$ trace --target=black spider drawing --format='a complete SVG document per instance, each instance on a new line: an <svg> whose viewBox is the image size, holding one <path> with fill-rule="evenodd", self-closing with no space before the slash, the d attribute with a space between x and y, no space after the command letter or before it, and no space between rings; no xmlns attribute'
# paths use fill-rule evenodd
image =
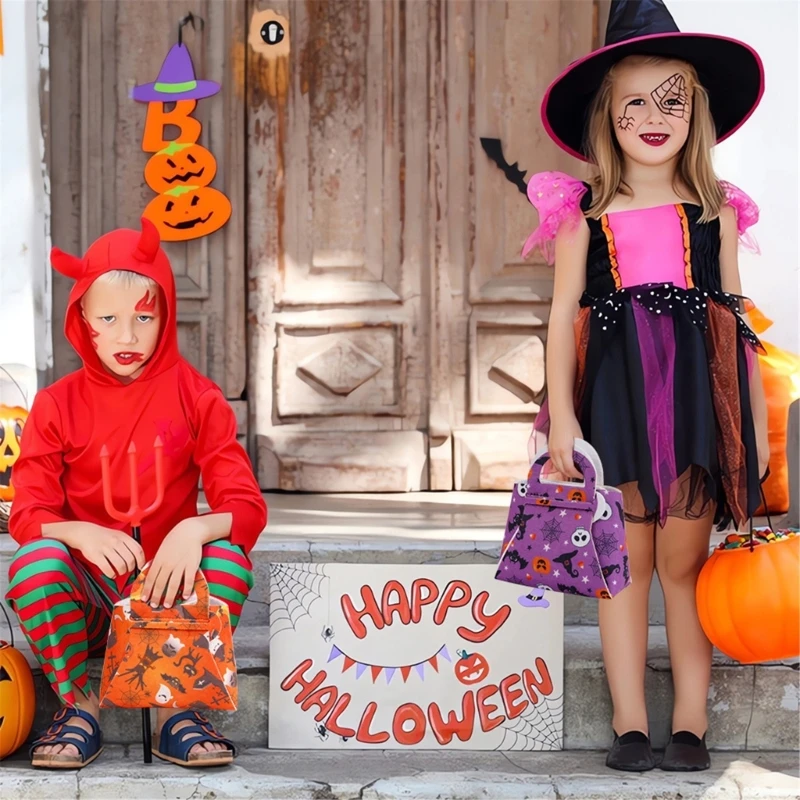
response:
<svg viewBox="0 0 800 800"><path fill-rule="evenodd" d="M325 725L321 723L314 725L314 729L316 733L316 737L323 741L327 740L329 737L328 731Z"/></svg>

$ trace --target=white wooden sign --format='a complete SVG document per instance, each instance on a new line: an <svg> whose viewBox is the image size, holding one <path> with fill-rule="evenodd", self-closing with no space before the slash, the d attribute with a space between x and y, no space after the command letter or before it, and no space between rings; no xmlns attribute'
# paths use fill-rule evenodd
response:
<svg viewBox="0 0 800 800"><path fill-rule="evenodd" d="M557 750L562 748L563 694L563 596L551 592L528 593L526 588L495 581L493 565L450 566L277 563L270 566L270 672L269 747L274 748L386 749Z"/></svg>

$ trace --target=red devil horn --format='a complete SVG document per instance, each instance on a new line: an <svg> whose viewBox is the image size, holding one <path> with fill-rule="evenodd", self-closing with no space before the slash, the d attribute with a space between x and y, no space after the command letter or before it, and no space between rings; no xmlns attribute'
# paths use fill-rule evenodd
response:
<svg viewBox="0 0 800 800"><path fill-rule="evenodd" d="M84 266L82 260L55 247L52 247L50 255L51 264L59 273L76 280L80 278L84 271Z"/></svg>
<svg viewBox="0 0 800 800"><path fill-rule="evenodd" d="M148 218L141 217L141 234L136 249L133 254L134 258L145 263L152 263L155 259L160 246L160 237L157 228Z"/></svg>

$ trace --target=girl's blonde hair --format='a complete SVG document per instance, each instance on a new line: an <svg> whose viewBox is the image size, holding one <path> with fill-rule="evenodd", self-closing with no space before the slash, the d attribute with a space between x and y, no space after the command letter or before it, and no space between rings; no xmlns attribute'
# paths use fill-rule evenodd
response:
<svg viewBox="0 0 800 800"><path fill-rule="evenodd" d="M596 166L597 174L591 182L594 190L587 216L598 219L618 193L630 195L630 190L623 180L623 155L612 126L611 99L615 70L622 64L644 64L649 65L673 62L680 64L685 77L692 104L690 127L687 141L680 153L674 180L676 192L683 186L695 193L702 207L701 222L707 222L718 217L724 200L724 194L712 165L711 150L716 141L716 134L706 89L700 84L695 67L679 59L654 56L629 56L610 68L591 104L586 132L586 151L591 162Z"/></svg>

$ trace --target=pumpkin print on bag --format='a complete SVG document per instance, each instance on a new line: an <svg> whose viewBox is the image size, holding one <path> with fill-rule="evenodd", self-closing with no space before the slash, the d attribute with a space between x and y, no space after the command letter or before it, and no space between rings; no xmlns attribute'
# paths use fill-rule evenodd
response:
<svg viewBox="0 0 800 800"><path fill-rule="evenodd" d="M216 175L217 163L211 152L197 143L189 143L171 142L168 146L152 156L145 165L144 176L149 187L160 194L180 186L194 186L201 187L208 186Z"/></svg>
<svg viewBox="0 0 800 800"><path fill-rule="evenodd" d="M162 241L183 241L207 235L221 228L231 216L231 204L227 197L221 192L209 186L192 186L176 187L154 198L146 207L143 216L155 224Z"/></svg>
<svg viewBox="0 0 800 800"><path fill-rule="evenodd" d="M20 651L4 641L0 641L0 761L14 752L27 740L33 724L35 708L35 693L32 673L25 658Z"/></svg>
<svg viewBox="0 0 800 800"><path fill-rule="evenodd" d="M10 407L0 404L0 500L7 502L13 501L14 491L11 482L12 471L20 453L20 441L28 413L24 408L16 406Z"/></svg>

